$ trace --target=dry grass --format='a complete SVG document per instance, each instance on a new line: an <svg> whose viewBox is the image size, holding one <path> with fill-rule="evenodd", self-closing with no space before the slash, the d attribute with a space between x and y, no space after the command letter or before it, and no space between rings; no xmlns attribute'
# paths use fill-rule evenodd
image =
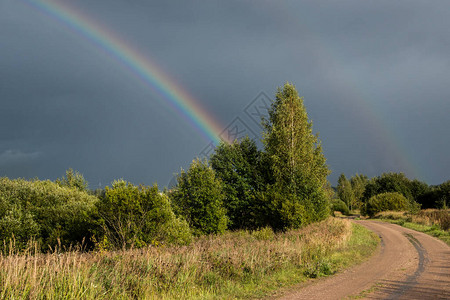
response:
<svg viewBox="0 0 450 300"><path fill-rule="evenodd" d="M21 299L118 299L141 298L149 299L188 298L222 298L229 295L237 297L254 293L267 277L291 269L314 277L327 270L327 266L323 263L327 256L346 246L352 233L352 227L349 221L330 218L323 222L309 226L303 229L275 235L269 228L254 232L241 231L218 236L202 237L189 246L177 247L150 247L145 249L110 252L85 253L74 251L66 253L38 254L32 249L23 254L0 255L0 298Z"/></svg>
<svg viewBox="0 0 450 300"><path fill-rule="evenodd" d="M417 214L410 214L406 212L396 212L388 211L379 213L374 217L415 230L423 232L440 239L449 245L450 245L450 210L427 209L419 211Z"/></svg>
<svg viewBox="0 0 450 300"><path fill-rule="evenodd" d="M402 220L406 221L427 226L437 226L445 231L450 229L450 210L427 209L419 211L417 214L410 214L406 212L391 211L381 212L376 215L376 218L384 219L397 220Z"/></svg>

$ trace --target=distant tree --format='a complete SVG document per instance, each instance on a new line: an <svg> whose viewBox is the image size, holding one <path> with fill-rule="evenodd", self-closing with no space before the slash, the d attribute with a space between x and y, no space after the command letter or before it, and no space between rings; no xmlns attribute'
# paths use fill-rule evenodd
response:
<svg viewBox="0 0 450 300"><path fill-rule="evenodd" d="M355 197L353 193L352 186L350 182L343 173L342 173L338 179L338 183L337 190L339 198L347 205L347 207L351 210L353 209L353 205L355 201Z"/></svg>
<svg viewBox="0 0 450 300"><path fill-rule="evenodd" d="M361 207L366 186L369 180L367 176L361 174L357 174L353 176L352 176L350 180L351 185L354 197L355 204L359 207L357 208L361 208Z"/></svg>
<svg viewBox="0 0 450 300"><path fill-rule="evenodd" d="M421 196L426 194L432 190L429 185L424 182L423 182L416 179L409 182L409 186L410 192L412 197L415 201L420 203Z"/></svg>
<svg viewBox="0 0 450 300"><path fill-rule="evenodd" d="M437 186L429 187L429 190L427 192L420 194L417 201L421 204L423 209L432 208L448 208L450 205L450 180Z"/></svg>
<svg viewBox="0 0 450 300"><path fill-rule="evenodd" d="M258 226L259 215L260 208L257 202L257 194L261 189L263 184L259 168L261 154L254 141L247 137L240 141L235 141L229 144L223 142L216 147L215 151L210 158L210 163L215 172L217 177L221 179L224 184L223 188L225 197L224 204L230 221L229 228L232 229L254 228Z"/></svg>
<svg viewBox="0 0 450 300"><path fill-rule="evenodd" d="M307 223L325 218L329 213L328 201L324 189L327 182L326 178L329 172L318 137L312 133L312 124L309 120L302 99L292 84L286 83L282 89L279 88L276 94L276 99L269 111L269 119L262 121L265 129L263 141L271 176L271 183L268 187L265 197L273 213L273 226L281 229L300 226Z"/></svg>
<svg viewBox="0 0 450 300"><path fill-rule="evenodd" d="M364 206L362 213L371 217L375 216L378 212L387 211L403 211L411 209L411 202L405 197L401 194L397 192L393 192L391 193L381 193L374 196L370 198Z"/></svg>
<svg viewBox="0 0 450 300"><path fill-rule="evenodd" d="M178 184L171 193L171 198L176 208L176 213L184 216L197 235L201 234L222 233L226 230L228 221L224 204L225 197L223 183L220 179L216 177L214 170L209 166L207 162L196 159L191 164L187 172L182 170L177 179Z"/></svg>
<svg viewBox="0 0 450 300"><path fill-rule="evenodd" d="M88 189L88 183L85 179L82 174L77 171L75 171L71 168L66 171L66 176L61 178L54 181L58 184L63 187L75 188L81 191L87 191Z"/></svg>
<svg viewBox="0 0 450 300"><path fill-rule="evenodd" d="M363 198L365 202L375 195L382 193L386 193L397 192L401 194L410 200L414 200L410 187L410 180L402 173L383 173L382 175L371 179L366 186Z"/></svg>

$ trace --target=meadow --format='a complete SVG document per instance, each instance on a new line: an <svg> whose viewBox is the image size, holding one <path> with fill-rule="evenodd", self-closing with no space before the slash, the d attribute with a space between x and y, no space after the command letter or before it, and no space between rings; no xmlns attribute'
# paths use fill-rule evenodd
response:
<svg viewBox="0 0 450 300"><path fill-rule="evenodd" d="M282 233L275 233L269 228L252 231L243 230L217 235L200 236L188 246L155 246L117 251L100 251L84 252L77 250L59 252L57 248L53 253L44 254L32 246L22 253L15 253L13 242L3 245L6 254L0 255L0 299L171 299L177 298L202 299L228 299L261 297L269 295L282 288L290 286L308 279L333 274L344 268L361 261L371 255L378 245L378 237L362 227L344 219L329 218L324 221L312 224L303 228Z"/></svg>
<svg viewBox="0 0 450 300"><path fill-rule="evenodd" d="M425 209L413 214L408 213L410 212L390 211L380 212L374 217L384 221L396 224L418 231L423 232L440 239L449 245L450 245L450 209Z"/></svg>

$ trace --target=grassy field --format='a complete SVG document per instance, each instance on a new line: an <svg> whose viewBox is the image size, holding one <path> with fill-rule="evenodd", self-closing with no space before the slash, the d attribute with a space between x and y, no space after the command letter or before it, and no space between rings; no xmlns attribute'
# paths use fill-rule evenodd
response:
<svg viewBox="0 0 450 300"><path fill-rule="evenodd" d="M268 229L251 232L244 231L232 232L219 236L201 237L189 246L177 247L153 247L123 251L86 253L74 251L65 253L39 254L29 249L27 253L13 254L0 256L0 299L130 299L134 298L151 299L228 299L262 297L270 294L279 289L311 278L332 274L342 269L365 259L375 250L378 244L378 237L367 230L346 220L331 218L320 223L311 225L300 230L277 234Z"/></svg>
<svg viewBox="0 0 450 300"><path fill-rule="evenodd" d="M375 218L388 222L400 225L404 227L425 233L440 239L450 246L450 210L425 209L416 214L410 214L406 212L395 212L391 211L378 213Z"/></svg>

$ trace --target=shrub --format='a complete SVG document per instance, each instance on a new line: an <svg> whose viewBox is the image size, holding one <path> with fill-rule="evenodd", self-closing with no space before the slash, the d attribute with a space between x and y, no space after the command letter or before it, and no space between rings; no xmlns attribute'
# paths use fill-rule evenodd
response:
<svg viewBox="0 0 450 300"><path fill-rule="evenodd" d="M384 193L371 197L365 205L362 212L364 215L368 215L372 217L377 213L383 211L402 211L410 209L410 202L402 194L395 192L391 193Z"/></svg>
<svg viewBox="0 0 450 300"><path fill-rule="evenodd" d="M59 246L67 247L71 245L82 243L83 239L89 242L92 230L96 225L96 206L97 198L75 188L63 187L51 181L27 180L21 179L11 180L7 178L0 178L0 240L14 238L20 247L25 245L31 239L36 239L41 245L43 249Z"/></svg>
<svg viewBox="0 0 450 300"><path fill-rule="evenodd" d="M148 245L157 245L164 243L186 244L190 242L192 238L189 227L185 220L176 217L173 211L168 198L165 194L160 193L156 185L151 187L141 186L136 186L123 180L113 181L112 187L105 187L105 193L98 204L99 213L102 219L102 231L103 241L100 241L102 247L111 248L124 248L135 247L139 248Z"/></svg>
<svg viewBox="0 0 450 300"><path fill-rule="evenodd" d="M173 202L176 207L177 214L184 216L197 235L203 234L222 233L226 230L228 221L223 201L224 201L223 184L221 180L216 178L214 170L205 162L196 158L192 163L187 173L182 170L181 174L177 177L178 184L174 191L170 194Z"/></svg>
<svg viewBox="0 0 450 300"><path fill-rule="evenodd" d="M333 199L331 202L331 211L333 212L338 211L345 215L349 215L350 213L348 208L345 202L339 199Z"/></svg>

